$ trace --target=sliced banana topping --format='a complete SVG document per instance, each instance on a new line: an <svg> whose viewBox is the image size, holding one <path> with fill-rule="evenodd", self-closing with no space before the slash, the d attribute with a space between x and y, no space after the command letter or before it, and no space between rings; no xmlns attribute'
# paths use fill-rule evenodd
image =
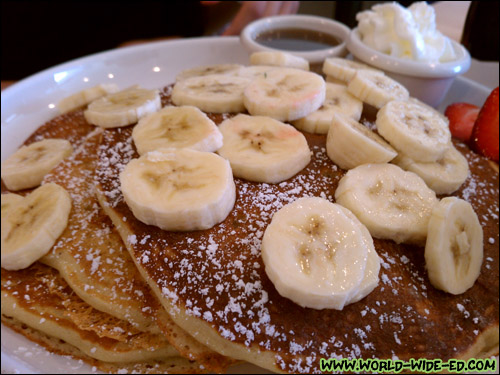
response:
<svg viewBox="0 0 500 375"><path fill-rule="evenodd" d="M378 132L396 149L416 161L431 162L441 159L446 151L451 140L451 135L447 124L438 112L415 102L405 101L392 101L378 111L376 122Z"/></svg>
<svg viewBox="0 0 500 375"><path fill-rule="evenodd" d="M60 113L63 114L78 108L85 106L93 101L111 93L115 93L119 91L118 85L114 84L102 84L86 89L65 98L58 102L57 107Z"/></svg>
<svg viewBox="0 0 500 375"><path fill-rule="evenodd" d="M63 188L57 184L49 183L41 186L25 197L14 198L12 194L2 195L1 236L1 267L8 270L17 270L26 268L43 256L51 249L57 239L66 228L71 207L71 199L69 193Z"/></svg>
<svg viewBox="0 0 500 375"><path fill-rule="evenodd" d="M338 79L337 79L332 76L327 75L325 79L326 82L328 83L332 83L345 86L347 89L347 83Z"/></svg>
<svg viewBox="0 0 500 375"><path fill-rule="evenodd" d="M437 115L441 117L442 120L446 123L448 128L449 128L449 119L442 113L438 111L433 107L422 101L418 99L413 97L410 97L406 100L409 102L417 105L422 106L433 112Z"/></svg>
<svg viewBox="0 0 500 375"><path fill-rule="evenodd" d="M303 118L293 121L292 124L298 129L308 132L318 134L327 134L333 119L334 114L339 113L343 114L357 121L360 119L363 108L363 103L348 92L346 86L333 83L326 83L326 95L323 105L316 111Z"/></svg>
<svg viewBox="0 0 500 375"><path fill-rule="evenodd" d="M369 241L368 247L367 258L367 262L364 277L361 282L357 290L349 299L346 303L346 305L360 301L373 291L377 286L379 282L380 260L379 256L374 248L372 238L367 229L363 226L367 235L368 235L367 241ZM363 236L365 239L366 235Z"/></svg>
<svg viewBox="0 0 500 375"><path fill-rule="evenodd" d="M483 258L483 231L477 216L469 203L456 197L448 197L442 199L433 209L429 222L428 236L425 247L425 256L426 266L431 283L437 288L452 294L460 294L472 287L479 276Z"/></svg>
<svg viewBox="0 0 500 375"><path fill-rule="evenodd" d="M427 228L432 209L438 201L434 192L428 188L424 181L414 173L405 171L393 164L365 164L348 171L346 175L341 179L335 193L335 198L338 203L352 211L361 222L366 226L373 237L393 240L398 243L406 243L423 244L427 236Z"/></svg>
<svg viewBox="0 0 500 375"><path fill-rule="evenodd" d="M409 98L409 92L403 85L383 74L382 72L369 70L358 70L348 84L347 88L350 93L364 102L379 109L389 102L395 100L405 100Z"/></svg>
<svg viewBox="0 0 500 375"><path fill-rule="evenodd" d="M184 70L176 76L176 82L181 81L188 78L194 77L198 77L217 74L228 75L237 75L243 67L242 65L238 64L215 64L213 65L206 65Z"/></svg>
<svg viewBox="0 0 500 375"><path fill-rule="evenodd" d="M206 112L221 113L240 112L244 111L243 98L243 92L251 80L247 78L229 75L217 74L212 75L198 76L185 79L176 83L172 91L172 100L176 106L187 105L195 106Z"/></svg>
<svg viewBox="0 0 500 375"><path fill-rule="evenodd" d="M44 139L44 140L32 143L27 146L23 146L3 162L1 166L1 177L4 183L9 190L14 191L36 187L41 183L45 175L67 157L72 154L73 150L71 143L69 141L61 139Z"/></svg>
<svg viewBox="0 0 500 375"><path fill-rule="evenodd" d="M343 169L351 169L363 164L372 163L387 163L395 157L397 153L387 142L367 127L352 119L341 115L334 115L331 124L327 137L326 147L328 155L333 162Z"/></svg>
<svg viewBox="0 0 500 375"><path fill-rule="evenodd" d="M365 278L369 250L374 252L373 243L365 239L362 224L352 215L346 214L346 209L321 198L312 197L299 199L276 212L265 232L262 242L262 256L267 274L280 294L303 307L318 309L328 308L341 310L353 298L358 296L359 288ZM369 288L363 289L365 293L373 284Z"/></svg>
<svg viewBox="0 0 500 375"><path fill-rule="evenodd" d="M363 239L367 247L367 262L365 270L365 274L356 292L351 296L346 304L358 302L369 294L375 289L379 282L380 259L374 247L373 240L366 226L362 224L352 212L344 207L338 205L345 215L349 217L352 220L360 225Z"/></svg>
<svg viewBox="0 0 500 375"><path fill-rule="evenodd" d="M443 156L435 162L417 162L401 152L392 162L405 170L413 172L420 176L424 180L428 186L438 194L451 194L460 188L467 178L469 173L469 169L467 159L450 143Z"/></svg>
<svg viewBox="0 0 500 375"><path fill-rule="evenodd" d="M158 111L161 107L161 100L158 90L151 90L143 89L135 86L113 94L111 94L92 102L84 113L85 118L90 123L105 128L112 128L130 125L135 123L141 118L148 114Z"/></svg>
<svg viewBox="0 0 500 375"><path fill-rule="evenodd" d="M305 59L299 56L294 55L289 53L277 51L258 51L260 52L255 52L250 55L250 65L259 65L274 66L295 68L304 70L309 71L309 62Z"/></svg>
<svg viewBox="0 0 500 375"><path fill-rule="evenodd" d="M232 209L235 202L235 188L230 163L216 154L186 149L161 149L149 152L137 159L130 161L120 175L121 188L125 201L137 219L147 224L154 225L164 230L183 231L206 229L210 228L224 220Z"/></svg>
<svg viewBox="0 0 500 375"><path fill-rule="evenodd" d="M16 207L17 204L23 200L23 196L16 194L12 193L8 193L6 194L2 194L1 197L1 215L3 218L12 207Z"/></svg>
<svg viewBox="0 0 500 375"><path fill-rule="evenodd" d="M199 151L214 152L222 146L223 138L218 128L213 121L208 118L208 116L197 108L192 106L182 106L180 107L168 106L159 111L142 118L134 128L132 135L137 150L140 155L161 148L188 148Z"/></svg>
<svg viewBox="0 0 500 375"><path fill-rule="evenodd" d="M271 183L279 183L293 176L304 168L310 162L310 152L305 136L291 126L265 116L251 116L240 114L220 124L219 129L223 135L224 143L217 153L230 162L234 175L251 181Z"/></svg>
<svg viewBox="0 0 500 375"><path fill-rule="evenodd" d="M366 70L379 71L365 64L342 58L334 57L325 59L323 66L323 73L330 79L334 79L342 82L347 83L353 78L358 70Z"/></svg>
<svg viewBox="0 0 500 375"><path fill-rule="evenodd" d="M322 77L314 73L292 68L283 68L269 71L264 75L253 80L244 91L244 104L246 108L251 115L259 115L268 116L281 121L292 121L304 117L320 108L324 101L325 97L326 86Z"/></svg>
<svg viewBox="0 0 500 375"><path fill-rule="evenodd" d="M246 79L252 80L259 77L267 77L267 74L271 71L280 69L279 67L273 66L256 65L252 66L246 66L244 67L239 71L237 75L241 77L248 78Z"/></svg>

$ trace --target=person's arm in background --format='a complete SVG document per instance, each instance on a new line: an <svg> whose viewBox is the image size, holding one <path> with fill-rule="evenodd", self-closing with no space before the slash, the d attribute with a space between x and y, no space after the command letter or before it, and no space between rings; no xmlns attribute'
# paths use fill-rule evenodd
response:
<svg viewBox="0 0 500 375"><path fill-rule="evenodd" d="M1 83L1 90L3 90L8 87L15 83L17 81L11 80L2 80Z"/></svg>
<svg viewBox="0 0 500 375"><path fill-rule="evenodd" d="M222 35L238 35L247 24L259 18L276 15L297 13L300 1L257 1L253 2L189 1L145 0L141 2L125 2L120 8L118 17L115 2L110 0L99 2L68 2L64 7L60 7L58 2L46 1L29 2L28 6L15 0L1 2L2 14L2 84L2 90L17 80L22 79L49 67L80 57L122 46L167 39L174 37L191 37L204 35L205 20L203 19L204 5L207 9L212 4L218 4L222 8L232 6L234 16L220 20L228 25ZM60 30L75 30L70 39ZM117 18L111 26L109 22L110 17ZM209 17L224 16L218 13Z"/></svg>
<svg viewBox="0 0 500 375"><path fill-rule="evenodd" d="M297 13L301 1L243 1L239 10L229 25L222 34L224 36L239 35L245 26L251 22L257 19L276 15L293 14Z"/></svg>

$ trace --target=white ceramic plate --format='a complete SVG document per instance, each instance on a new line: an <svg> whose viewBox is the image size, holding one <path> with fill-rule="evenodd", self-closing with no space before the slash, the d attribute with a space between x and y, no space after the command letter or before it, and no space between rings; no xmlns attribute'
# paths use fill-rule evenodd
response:
<svg viewBox="0 0 500 375"><path fill-rule="evenodd" d="M46 121L57 115L56 103L61 99L84 88L107 82L115 82L122 88L137 84L147 88L160 88L174 81L176 74L184 69L201 65L220 63L235 63L248 64L248 56L236 37L216 38L185 39L154 43L114 50L93 55L72 61L43 71L19 82L2 92L1 99L1 161L15 151L33 131ZM40 347L2 325L1 330L1 365L2 373L87 373L93 370L84 363L68 358L50 354ZM451 102L464 101L481 106L490 90L483 86L464 78L457 78L440 108L442 109ZM235 370L239 372L255 372L260 370L255 367L244 365Z"/></svg>

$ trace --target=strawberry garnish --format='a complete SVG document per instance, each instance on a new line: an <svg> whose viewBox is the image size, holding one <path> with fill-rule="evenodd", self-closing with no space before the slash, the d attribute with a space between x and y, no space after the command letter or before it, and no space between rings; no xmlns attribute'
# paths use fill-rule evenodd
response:
<svg viewBox="0 0 500 375"><path fill-rule="evenodd" d="M499 88L497 87L489 95L480 111L476 121L474 125L470 142L471 148L475 151L495 161L499 161Z"/></svg>
<svg viewBox="0 0 500 375"><path fill-rule="evenodd" d="M459 102L461 103L454 103L448 106L445 111L445 115L449 120L449 126L451 134L455 137L465 142L468 142L471 136L474 124L476 120L479 113L479 107L472 104Z"/></svg>

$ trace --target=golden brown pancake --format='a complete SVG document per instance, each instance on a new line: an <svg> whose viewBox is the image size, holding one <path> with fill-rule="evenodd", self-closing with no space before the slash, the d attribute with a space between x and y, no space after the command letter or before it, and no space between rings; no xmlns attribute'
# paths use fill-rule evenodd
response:
<svg viewBox="0 0 500 375"><path fill-rule="evenodd" d="M128 323L94 309L76 296L56 270L37 262L27 269L19 272L2 271L2 323L31 340L41 345L52 353L69 356L79 359L104 372L117 373L130 372L151 373L198 373L202 371L199 364L179 356L177 352L161 335L141 332Z"/></svg>
<svg viewBox="0 0 500 375"><path fill-rule="evenodd" d="M66 229L48 254L40 261L57 269L77 294L88 303L97 309L130 322L142 331L160 332L154 321L157 307L149 302L154 300L147 286L138 273L118 234L108 218L102 211L95 196L93 174L101 131L97 129L90 133L85 142L75 150L72 156L61 163L44 177L44 183L53 182L63 187L71 194L72 208Z"/></svg>
<svg viewBox="0 0 500 375"><path fill-rule="evenodd" d="M142 333L127 322L92 308L76 295L56 270L37 262L26 269L19 271L12 271L2 270L2 316L12 317L35 329L62 340L76 347L87 356L104 362L140 362L178 356L178 353L161 334Z"/></svg>
<svg viewBox="0 0 500 375"><path fill-rule="evenodd" d="M174 324L164 309L158 309L154 319L171 342L182 336L176 347L183 355L213 363L221 358L220 370L227 366L226 360L201 346L182 347L182 340L193 339L186 332L219 353L246 360L275 371L298 372L317 372L320 357L432 358L458 358L485 357L498 353L498 167L471 152L463 145L456 145L469 159L471 175L456 195L471 202L483 225L485 241L485 256L480 277L472 289L459 296L452 296L434 289L427 279L422 248L395 244L390 241L374 240L376 249L382 259L381 282L374 292L359 302L348 306L342 311L304 309L281 297L267 277L260 256L260 241L273 213L285 204L305 195L322 196L332 201L338 181L344 172L333 165L326 155L324 136L305 134L314 155L308 167L296 176L278 185L257 184L235 179L238 194L235 208L224 222L209 230L185 233L165 232L137 221L124 203L116 175L129 159L138 156L130 140L130 128L106 130L99 151L98 181L101 185L101 203L117 227L138 269L178 325ZM56 118L40 128L26 143L48 137L71 139L75 148L82 144L85 136L95 128L85 122L81 110ZM83 269L92 274L95 255ZM170 103L164 90L163 105ZM219 123L225 116L211 116ZM10 326L23 324L10 319ZM159 365L143 364L135 369ZM76 275L75 283L84 283ZM196 364L190 371L200 371ZM153 299L146 298L153 307Z"/></svg>
<svg viewBox="0 0 500 375"><path fill-rule="evenodd" d="M169 373L180 374L199 373L199 365L195 362L191 362L181 357L169 357L165 359L157 361L151 361L136 363L131 362L121 363L115 363L99 361L86 355L76 347L61 340L30 327L15 318L2 315L2 322L16 332L24 336L44 348L51 353L58 355L71 357L76 360L80 360L93 367L91 371L98 370L107 373L121 373L162 374Z"/></svg>
<svg viewBox="0 0 500 375"><path fill-rule="evenodd" d="M305 134L313 155L311 163L293 178L276 185L249 182L236 178L237 197L234 209L222 223L208 230L189 232L168 232L142 223L135 218L124 201L120 191L119 173L131 158L139 157L131 141L131 128L105 130L102 141L97 172L101 203L120 233L138 268L174 321L201 342L222 354L250 362L271 370L289 372L319 372L320 358L379 358L383 359L436 358L440 359L482 357L498 353L498 324L499 306L498 289L499 227L498 210L498 173L491 168L488 160L471 152L466 146L457 144L458 149L468 158L471 174L456 195L469 201L478 215L484 231L484 260L480 276L473 287L463 294L454 296L435 289L427 279L423 248L407 245L398 245L391 241L374 239L375 247L381 258L380 282L373 292L359 302L347 306L341 311L303 308L280 296L266 275L260 253L260 245L263 234L274 213L284 205L304 196L320 196L333 201L336 185L345 172L334 165L326 155L325 136ZM221 115L214 119L220 123Z"/></svg>
<svg viewBox="0 0 500 375"><path fill-rule="evenodd" d="M42 258L41 262L56 268L80 298L96 309L133 324L138 330L156 333L162 332L183 356L192 361L198 361L202 368L214 371L223 371L232 361L206 348L177 326L165 312L140 275L109 218L104 214L97 201L94 191L94 172L101 131L86 123L81 110L58 117L40 128L27 140L26 144L46 138L64 138L70 140L75 150L71 156L61 163L46 176L44 182L54 182L65 188L72 196L72 207L68 225L50 252ZM2 192L7 191L2 185Z"/></svg>
<svg viewBox="0 0 500 375"><path fill-rule="evenodd" d="M76 360L81 360L105 373L142 373L146 374L175 373L183 374L184 373L196 373L200 371L199 366L196 362L192 362L180 357L169 357L163 360L157 361L149 361L137 363L130 362L124 363L115 363L99 361L86 355L76 347L62 340L46 334L30 327L15 318L2 315L2 322L16 332L22 335L41 346L51 353L58 355L71 357Z"/></svg>

